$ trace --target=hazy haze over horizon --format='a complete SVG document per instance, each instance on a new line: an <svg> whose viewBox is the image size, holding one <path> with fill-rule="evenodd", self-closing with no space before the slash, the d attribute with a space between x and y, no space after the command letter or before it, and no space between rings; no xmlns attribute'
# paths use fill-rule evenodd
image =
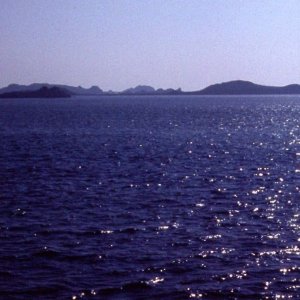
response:
<svg viewBox="0 0 300 300"><path fill-rule="evenodd" d="M184 90L196 90L214 83L238 79L248 80L260 84L280 86L293 83L300 83L300 1L296 0L279 1L267 0L240 1L236 0L220 1L195 1L169 1L119 1L31 0L25 1L9 0L0 0L0 67L1 71L0 88L12 83L27 84L35 82L57 83L88 87L94 84L105 90L122 90L140 84L152 85L156 88L176 88L180 87Z"/></svg>

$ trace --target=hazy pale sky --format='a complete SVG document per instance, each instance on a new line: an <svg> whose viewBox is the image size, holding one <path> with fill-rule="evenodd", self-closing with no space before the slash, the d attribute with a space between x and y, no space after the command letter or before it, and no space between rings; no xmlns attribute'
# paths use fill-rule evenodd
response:
<svg viewBox="0 0 300 300"><path fill-rule="evenodd" d="M213 83L241 79L269 85L285 85L291 83L300 83L300 0L294 0L128 0L0 0L0 87L13 83L27 84L35 82L59 83L84 86L97 85L103 89L121 90L140 84L152 85L156 88L180 87L184 90L196 90Z"/></svg>

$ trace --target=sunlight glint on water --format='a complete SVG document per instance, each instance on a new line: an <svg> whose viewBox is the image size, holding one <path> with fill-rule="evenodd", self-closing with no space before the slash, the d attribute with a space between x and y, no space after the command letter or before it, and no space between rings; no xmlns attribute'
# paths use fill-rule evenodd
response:
<svg viewBox="0 0 300 300"><path fill-rule="evenodd" d="M0 274L0 296L18 299L39 298L42 294L45 299L155 299L299 299L300 215L299 196L300 180L300 97L205 97L126 97L74 98L65 100L25 99L0 101L1 154L0 159L1 200L0 205Z"/></svg>

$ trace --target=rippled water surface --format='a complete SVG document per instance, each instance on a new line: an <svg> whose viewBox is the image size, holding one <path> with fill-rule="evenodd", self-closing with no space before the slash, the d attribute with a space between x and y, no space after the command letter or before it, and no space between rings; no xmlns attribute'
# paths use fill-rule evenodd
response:
<svg viewBox="0 0 300 300"><path fill-rule="evenodd" d="M54 100L36 99L0 100L0 299L268 299L300 299L300 97L166 97L92 97Z"/></svg>

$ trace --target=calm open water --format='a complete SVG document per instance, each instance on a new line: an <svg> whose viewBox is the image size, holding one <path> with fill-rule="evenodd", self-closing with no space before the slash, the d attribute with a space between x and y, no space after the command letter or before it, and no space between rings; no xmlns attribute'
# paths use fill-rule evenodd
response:
<svg viewBox="0 0 300 300"><path fill-rule="evenodd" d="M165 96L161 97L83 97L68 99L14 99L0 100L0 299L8 299L258 299L300 299L300 96L230 97Z"/></svg>

